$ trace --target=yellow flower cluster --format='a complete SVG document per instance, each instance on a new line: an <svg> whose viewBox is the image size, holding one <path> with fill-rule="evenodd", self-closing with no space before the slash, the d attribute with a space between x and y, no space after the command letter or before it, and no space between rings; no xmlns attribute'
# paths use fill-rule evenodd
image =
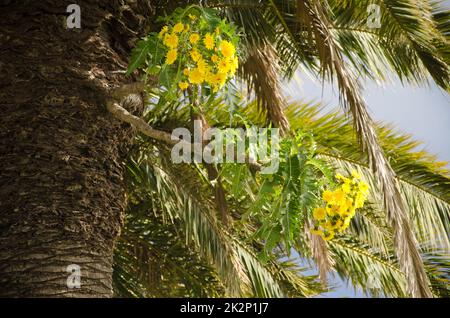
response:
<svg viewBox="0 0 450 318"><path fill-rule="evenodd" d="M190 22L185 24L179 22L173 26L164 26L160 32L159 37L163 44L166 50L165 57L165 65L171 65L178 62L178 67L182 72L178 87L182 90L186 90L192 85L207 85L215 92L222 88L226 83L230 79L234 76L238 68L238 58L236 54L236 48L232 42L224 35L218 27L212 32L207 32L197 28L196 19L195 15L189 15Z"/></svg>
<svg viewBox="0 0 450 318"><path fill-rule="evenodd" d="M335 176L339 183L339 187L333 191L327 190L323 192L322 197L326 204L325 207L318 207L313 212L313 217L315 221L315 227L310 231L314 234L322 236L323 239L330 240L334 238L337 232L341 233L347 229L351 220L354 216L357 209L363 207L369 191L369 187L367 183L361 179L360 174L354 170L350 179L338 174Z"/></svg>

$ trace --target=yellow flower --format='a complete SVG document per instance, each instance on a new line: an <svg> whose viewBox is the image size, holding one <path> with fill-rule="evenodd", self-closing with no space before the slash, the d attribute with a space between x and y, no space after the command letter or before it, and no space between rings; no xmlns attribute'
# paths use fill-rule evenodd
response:
<svg viewBox="0 0 450 318"><path fill-rule="evenodd" d="M219 57L215 54L211 57L211 61L214 63L217 63L219 59Z"/></svg>
<svg viewBox="0 0 450 318"><path fill-rule="evenodd" d="M231 67L231 65L228 59L227 59L224 58L219 61L218 68L219 72L227 74Z"/></svg>
<svg viewBox="0 0 450 318"><path fill-rule="evenodd" d="M346 197L345 192L340 189L339 189L335 191L333 195L334 197L334 201L337 203L339 203L343 201Z"/></svg>
<svg viewBox="0 0 450 318"><path fill-rule="evenodd" d="M219 87L221 87L226 83L227 75L223 73L218 72L218 73L212 75L212 79L211 81L213 85L215 85Z"/></svg>
<svg viewBox="0 0 450 318"><path fill-rule="evenodd" d="M175 33L181 33L184 29L184 24L180 22L178 23L174 26L173 31Z"/></svg>
<svg viewBox="0 0 450 318"><path fill-rule="evenodd" d="M347 194L351 192L351 188L350 184L346 183L345 182L342 186L342 191Z"/></svg>
<svg viewBox="0 0 450 318"><path fill-rule="evenodd" d="M347 229L350 224L351 220L351 217L347 217L347 219L346 217L341 228L343 230Z"/></svg>
<svg viewBox="0 0 450 318"><path fill-rule="evenodd" d="M163 37L169 30L168 26L164 26L161 30L158 37L162 39Z"/></svg>
<svg viewBox="0 0 450 318"><path fill-rule="evenodd" d="M170 65L174 63L177 58L177 50L173 49L170 49L167 54L165 63L168 65Z"/></svg>
<svg viewBox="0 0 450 318"><path fill-rule="evenodd" d="M163 44L172 49L176 48L178 45L179 39L177 35L175 34L166 34L164 38Z"/></svg>
<svg viewBox="0 0 450 318"><path fill-rule="evenodd" d="M335 235L335 232L334 231L330 231L324 235L323 238L324 240L329 241L333 239Z"/></svg>
<svg viewBox="0 0 450 318"><path fill-rule="evenodd" d="M330 221L327 221L322 224L324 228L328 230L332 228L332 225Z"/></svg>
<svg viewBox="0 0 450 318"><path fill-rule="evenodd" d="M326 212L324 208L317 208L315 209L314 209L313 213L313 217L317 220L323 220L326 216Z"/></svg>
<svg viewBox="0 0 450 318"><path fill-rule="evenodd" d="M189 40L192 44L197 44L200 39L200 35L198 33L194 33L190 35Z"/></svg>
<svg viewBox="0 0 450 318"><path fill-rule="evenodd" d="M210 84L214 83L213 82L214 74L208 66L207 72L206 70L205 75L205 81Z"/></svg>
<svg viewBox="0 0 450 318"><path fill-rule="evenodd" d="M360 194L358 194L355 200L355 207L358 208L362 208L364 205L366 199L364 195Z"/></svg>
<svg viewBox="0 0 450 318"><path fill-rule="evenodd" d="M219 27L216 27L215 31L216 35L219 35L221 31Z"/></svg>
<svg viewBox="0 0 450 318"><path fill-rule="evenodd" d="M327 214L330 216L334 216L338 214L340 207L337 205L331 205L329 204L326 208Z"/></svg>
<svg viewBox="0 0 450 318"><path fill-rule="evenodd" d="M189 75L189 81L193 84L201 84L204 80L204 74L197 68L196 68L192 70Z"/></svg>
<svg viewBox="0 0 450 318"><path fill-rule="evenodd" d="M346 205L343 205L339 206L339 215L341 216L345 216L349 215L349 209Z"/></svg>
<svg viewBox="0 0 450 318"><path fill-rule="evenodd" d="M179 83L179 88L182 90L186 90L189 86L190 85L186 82L183 81Z"/></svg>
<svg viewBox="0 0 450 318"><path fill-rule="evenodd" d="M340 228L343 223L340 219L339 220L333 221L329 221L325 224L325 228L330 231L333 231Z"/></svg>
<svg viewBox="0 0 450 318"><path fill-rule="evenodd" d="M195 15L191 14L189 14L188 17L193 21L195 21L197 17Z"/></svg>
<svg viewBox="0 0 450 318"><path fill-rule="evenodd" d="M351 206L353 207L350 207L349 213L349 217L351 218L355 216L356 211L355 207Z"/></svg>
<svg viewBox="0 0 450 318"><path fill-rule="evenodd" d="M229 58L233 57L236 52L236 50L233 44L230 42L226 40L223 40L220 44L220 49L224 57Z"/></svg>
<svg viewBox="0 0 450 318"><path fill-rule="evenodd" d="M349 215L352 213L350 212L353 206L353 204L352 200L347 198L339 207L339 213L342 217L343 214L344 216Z"/></svg>
<svg viewBox="0 0 450 318"><path fill-rule="evenodd" d="M341 228L343 224L343 222L340 218L339 221L338 219L333 227L334 230L338 229L337 230L341 229Z"/></svg>
<svg viewBox="0 0 450 318"><path fill-rule="evenodd" d="M369 189L369 185L364 181L361 181L359 184L359 189L363 194L367 194Z"/></svg>
<svg viewBox="0 0 450 318"><path fill-rule="evenodd" d="M353 170L351 173L352 177L356 179L361 179L361 175L357 172L359 171Z"/></svg>
<svg viewBox="0 0 450 318"><path fill-rule="evenodd" d="M183 71L183 73L185 76L189 76L190 72L191 71L187 68L186 67Z"/></svg>
<svg viewBox="0 0 450 318"><path fill-rule="evenodd" d="M203 41L205 46L208 50L212 50L214 48L215 42L213 36L209 33L208 32L205 36Z"/></svg>
<svg viewBox="0 0 450 318"><path fill-rule="evenodd" d="M346 200L346 204L348 208L351 208L353 205L353 199L351 198L347 198Z"/></svg>
<svg viewBox="0 0 450 318"><path fill-rule="evenodd" d="M333 196L334 197L332 192L328 190L327 190L325 191L324 191L322 196L324 201L329 202L331 202L333 200Z"/></svg>
<svg viewBox="0 0 450 318"><path fill-rule="evenodd" d="M339 173L337 174L336 175L336 179L342 181L340 182L349 183L351 182L351 180L345 177Z"/></svg>
<svg viewBox="0 0 450 318"><path fill-rule="evenodd" d="M322 237L326 240L330 240L334 238L337 230L340 234L348 228L352 219L355 215L357 209L363 207L369 190L369 185L364 181L360 180L361 178L360 174L356 170L352 171L352 178L347 178L338 173L335 178L341 182L341 186L333 191L327 190L322 193L322 198L327 204L325 208L325 216L321 216L321 212L317 209L313 211L314 218L318 223L323 233Z"/></svg>
<svg viewBox="0 0 450 318"><path fill-rule="evenodd" d="M206 63L204 59L202 58L200 58L197 62L197 67L201 73L202 72L204 74L206 73L207 69L208 68Z"/></svg>
<svg viewBox="0 0 450 318"><path fill-rule="evenodd" d="M201 57L201 55L198 51L197 49L192 49L194 50L191 50L190 54L193 61L197 62Z"/></svg>

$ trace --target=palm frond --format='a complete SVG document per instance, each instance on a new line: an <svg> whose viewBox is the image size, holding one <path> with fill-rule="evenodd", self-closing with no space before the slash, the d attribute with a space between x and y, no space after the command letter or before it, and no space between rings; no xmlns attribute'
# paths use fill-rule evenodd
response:
<svg viewBox="0 0 450 318"><path fill-rule="evenodd" d="M366 246L354 240L339 239L328 243L335 257L336 261L335 269L342 278L349 277L353 285L359 287L365 292L373 297L377 297L389 295L396 297L405 297L408 295L405 277L402 271L388 259L386 259L372 251L369 246Z"/></svg>
<svg viewBox="0 0 450 318"><path fill-rule="evenodd" d="M147 150L144 155L137 160L130 161L129 168L134 183L131 187L144 191L144 195L153 201L159 212L163 212L161 217L170 224L176 223L178 228L181 227L178 238L185 239L185 244L199 251L206 264L214 268L227 295L242 296L273 297L283 297L286 286L291 286L291 294L294 289L297 296L303 297L316 294L320 291L316 283L307 277L297 277L294 271L286 270L282 272L277 268L274 260L267 264L263 263L256 255L251 246L246 244L225 229L216 217L214 204L198 189L202 187L202 180L192 168L172 165L165 162L164 152L159 152L157 157ZM145 221L145 217L139 221Z"/></svg>
<svg viewBox="0 0 450 318"><path fill-rule="evenodd" d="M305 233L309 240L309 244L311 252L312 259L313 259L318 269L321 282L325 285L327 284L327 278L328 274L334 266L335 264L334 260L328 248L328 246L321 236L315 235L311 233L312 225L311 227L311 222L306 222L307 226L305 228Z"/></svg>
<svg viewBox="0 0 450 318"><path fill-rule="evenodd" d="M133 174L140 178L136 180L142 180L147 183L138 187L148 189L150 198L156 200L166 220L171 221L177 220L182 222L185 235L186 244L192 244L201 251L202 256L210 262L216 269L224 284L227 288L227 295L239 295L248 281L241 263L236 261L231 247L228 242L223 236L219 222L216 217L212 202L205 201L206 206L199 203L199 197L185 190L186 184L182 185L179 175L175 180L161 167L162 161L157 165L151 162L145 156L139 160L130 162L129 167L133 170Z"/></svg>
<svg viewBox="0 0 450 318"><path fill-rule="evenodd" d="M418 83L427 83L430 76L443 88L448 90L450 77L449 58L449 43L448 20L449 10L445 10L441 1L428 1L358 0L344 1L328 0L327 4L330 12L328 22L322 26L327 28L343 54L355 71L364 76L376 80L384 79L390 69L403 81ZM317 70L319 59L323 62L324 52L318 45L317 37L312 36L307 24L301 22L308 16L303 1L293 0L276 0L272 2L276 5L277 10L273 10L270 1L230 0L209 1L208 6L214 6L226 12L226 17L240 26L244 31L244 38L250 46L258 46L262 41L273 42L279 56L284 57L280 62L284 74L290 79L300 65L311 71ZM368 5L379 5L381 15L379 27L368 27Z"/></svg>
<svg viewBox="0 0 450 318"><path fill-rule="evenodd" d="M142 202L137 205L130 205L127 213L125 227L116 246L114 262L114 279L116 296L131 297L218 297L224 295L224 289L213 268L209 266L205 260L200 259L198 253L191 247L187 245L180 239L177 227L172 224L166 224L152 212L151 208Z"/></svg>
<svg viewBox="0 0 450 318"><path fill-rule="evenodd" d="M330 0L329 4L333 13L333 28L337 31L340 44L344 49L345 54L357 69L362 68L364 75L371 77L371 70L382 77L382 69L393 69L401 80L411 81L417 83L427 82L430 75L443 89L448 89L450 75L450 71L445 51L448 50L448 37L445 33L445 25L441 23L445 13L438 1L421 0L417 1L370 0L356 1L340 1ZM367 26L369 5L376 5L380 10L380 24L376 27Z"/></svg>

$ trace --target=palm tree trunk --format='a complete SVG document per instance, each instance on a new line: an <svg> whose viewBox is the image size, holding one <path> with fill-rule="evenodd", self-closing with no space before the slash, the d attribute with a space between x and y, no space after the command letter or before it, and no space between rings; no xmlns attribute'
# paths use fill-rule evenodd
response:
<svg viewBox="0 0 450 318"><path fill-rule="evenodd" d="M126 68L129 53L137 38L150 27L155 12L152 1L124 1L130 5L121 5L122 1L99 0L95 1L77 1L81 9L81 29L66 29L66 7L73 1L15 1L1 0L0 5L0 244L0 296L15 297L57 296L112 297L112 256L115 240L120 231L125 203L122 162L132 141L133 134L131 129L115 120L106 110L105 105L109 89L123 84L125 77L119 71ZM80 288L69 288L67 284L72 263L80 267ZM142 102L127 110L140 113Z"/></svg>

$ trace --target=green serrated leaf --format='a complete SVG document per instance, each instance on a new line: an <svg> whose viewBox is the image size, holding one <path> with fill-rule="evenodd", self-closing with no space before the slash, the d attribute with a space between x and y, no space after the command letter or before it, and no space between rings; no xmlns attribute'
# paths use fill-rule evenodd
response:
<svg viewBox="0 0 450 318"><path fill-rule="evenodd" d="M139 41L137 45L133 50L129 65L127 70L126 75L129 75L134 71L144 64L144 63L149 55L150 51L150 50L154 44L155 44L153 39L151 38L146 38L144 39Z"/></svg>
<svg viewBox="0 0 450 318"><path fill-rule="evenodd" d="M332 170L327 166L325 162L322 161L315 158L314 158L307 160L307 164L315 167L323 173L323 174L327 179L329 183L334 184L334 179Z"/></svg>

